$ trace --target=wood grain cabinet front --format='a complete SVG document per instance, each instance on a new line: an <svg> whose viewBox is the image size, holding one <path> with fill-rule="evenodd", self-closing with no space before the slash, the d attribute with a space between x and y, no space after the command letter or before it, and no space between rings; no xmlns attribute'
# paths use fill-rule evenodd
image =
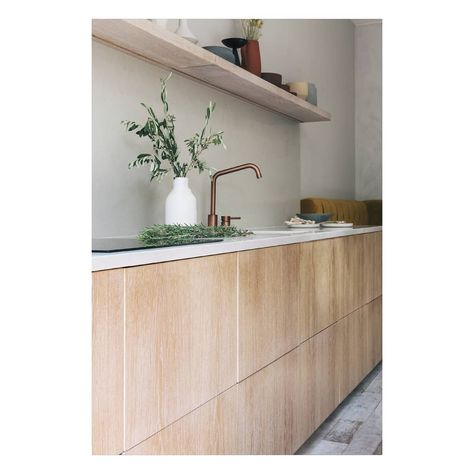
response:
<svg viewBox="0 0 474 474"><path fill-rule="evenodd" d="M381 295L381 232L376 232L332 239L248 251L239 253L239 380L242 380L332 324Z"/></svg>
<svg viewBox="0 0 474 474"><path fill-rule="evenodd" d="M340 373L337 364L341 343L337 329L337 324L334 324L304 342L295 350L297 355L297 370L298 376L297 383L294 388L296 403L294 410L296 415L295 428L292 439L292 452L296 451L308 438L314 431L329 415L339 403L338 394Z"/></svg>
<svg viewBox="0 0 474 474"><path fill-rule="evenodd" d="M124 269L93 272L92 285L93 319L92 326L92 454L119 454L124 450L123 439L124 428L123 421L123 387L124 379L123 360L124 282Z"/></svg>
<svg viewBox="0 0 474 474"><path fill-rule="evenodd" d="M238 390L236 384L229 389L191 412L126 452L127 455L213 455L240 454L238 436Z"/></svg>
<svg viewBox="0 0 474 474"><path fill-rule="evenodd" d="M237 255L234 253L130 268L125 269L125 448L128 449L214 397L237 382L237 349L236 345L237 309Z"/></svg>
<svg viewBox="0 0 474 474"><path fill-rule="evenodd" d="M260 455L293 454L331 413L364 376L379 362L381 356L380 297L336 322L271 363L126 452L126 454L229 454Z"/></svg>
<svg viewBox="0 0 474 474"><path fill-rule="evenodd" d="M365 320L367 327L367 339L368 347L366 365L370 369L382 360L382 297L380 296L364 307L362 311L365 311Z"/></svg>
<svg viewBox="0 0 474 474"><path fill-rule="evenodd" d="M374 299L382 295L382 232L377 232L369 234L373 240L374 245L373 250L374 251L373 258L373 269L374 287L374 291L372 295Z"/></svg>
<svg viewBox="0 0 474 474"><path fill-rule="evenodd" d="M100 454L291 454L297 449L382 358L381 232L344 237L100 272L93 274L93 453Z"/></svg>
<svg viewBox="0 0 474 474"><path fill-rule="evenodd" d="M298 387L297 352L293 350L283 356L238 384L239 418L239 453L244 454L292 454L294 445L293 439L297 428Z"/></svg>
<svg viewBox="0 0 474 474"><path fill-rule="evenodd" d="M363 237L362 261L361 266L361 303L364 304L369 302L380 296L382 293L382 283L381 279L382 269L382 232L379 232L364 234Z"/></svg>
<svg viewBox="0 0 474 474"><path fill-rule="evenodd" d="M301 250L299 282L300 288L299 294L300 304L300 342L306 340L336 321L335 300L335 253L334 239L328 239L319 241L301 244Z"/></svg>
<svg viewBox="0 0 474 474"><path fill-rule="evenodd" d="M299 339L300 313L300 295L299 286L301 254L300 244L296 244L248 251L239 253L239 380L242 380L297 346Z"/></svg>
<svg viewBox="0 0 474 474"><path fill-rule="evenodd" d="M337 320L353 312L362 305L362 300L361 289L364 283L363 280L364 275L363 268L363 243L364 235L355 235L345 238L340 238L334 239L334 250L335 259L334 263L335 285L334 306L336 314L335 319Z"/></svg>

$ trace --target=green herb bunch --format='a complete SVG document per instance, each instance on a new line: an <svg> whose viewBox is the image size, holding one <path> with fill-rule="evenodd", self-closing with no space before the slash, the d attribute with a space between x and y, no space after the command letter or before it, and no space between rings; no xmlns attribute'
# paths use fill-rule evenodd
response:
<svg viewBox="0 0 474 474"><path fill-rule="evenodd" d="M175 225L158 224L147 227L138 234L138 239L147 245L152 246L160 246L184 244L187 242L194 242L200 239L206 239L245 236L251 234L251 231L239 229L233 226L223 226L209 227L202 224L192 225Z"/></svg>
<svg viewBox="0 0 474 474"><path fill-rule="evenodd" d="M263 26L263 20L259 19L242 19L241 22L242 27L245 39L250 40L258 40L262 34L261 30Z"/></svg>
<svg viewBox="0 0 474 474"><path fill-rule="evenodd" d="M143 103L140 104L147 110L149 116L144 124L139 124L133 121L122 121L128 131L134 131L140 138L145 137L151 140L153 147L153 153L140 153L135 160L129 163L129 168L145 165L149 165L151 174L150 181L157 178L160 182L171 170L175 177L186 177L191 169L197 169L199 173L207 170L211 176L214 169L200 158L201 153L212 145L216 146L221 145L225 148L222 137L223 132L212 133L208 126L216 104L211 101L208 106L206 111L204 125L200 133L195 133L191 138L184 140L190 156L187 162L179 160L179 150L175 136L175 116L170 113L167 97L166 83L170 79L171 74L165 79L161 79L161 99L164 117L159 119L152 108Z"/></svg>

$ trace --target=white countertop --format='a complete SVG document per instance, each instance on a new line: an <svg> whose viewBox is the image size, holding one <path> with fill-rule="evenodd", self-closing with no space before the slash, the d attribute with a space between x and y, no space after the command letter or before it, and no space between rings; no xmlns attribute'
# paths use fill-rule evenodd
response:
<svg viewBox="0 0 474 474"><path fill-rule="evenodd" d="M265 233L275 231L275 233L255 234L244 237L227 238L220 242L138 250L125 251L106 253L92 253L92 271L96 271L156 263L240 251L326 239L380 231L382 230L382 226L360 226L355 228L339 228L325 229L301 232L297 230L290 234L277 232L288 231L288 228L278 227L265 229Z"/></svg>

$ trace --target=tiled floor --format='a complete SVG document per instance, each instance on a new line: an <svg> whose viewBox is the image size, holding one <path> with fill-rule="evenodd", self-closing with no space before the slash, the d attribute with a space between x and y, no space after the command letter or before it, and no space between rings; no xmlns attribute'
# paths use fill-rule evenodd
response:
<svg viewBox="0 0 474 474"><path fill-rule="evenodd" d="M337 455L341 454L348 455L382 455L382 364L380 363L339 406L302 446L295 454L308 455Z"/></svg>

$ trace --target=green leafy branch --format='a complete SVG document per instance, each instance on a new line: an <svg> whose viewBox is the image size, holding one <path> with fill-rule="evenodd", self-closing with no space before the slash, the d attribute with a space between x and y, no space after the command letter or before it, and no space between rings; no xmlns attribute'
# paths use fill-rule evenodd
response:
<svg viewBox="0 0 474 474"><path fill-rule="evenodd" d="M221 145L225 148L222 137L223 132L212 133L208 128L211 117L215 109L215 103L210 102L206 110L204 125L201 133L197 133L185 141L190 157L188 162L179 161L179 150L175 135L175 116L169 112L166 84L172 73L165 79L161 79L161 99L164 117L160 120L152 108L143 103L140 104L147 110L149 115L144 125L131 121L122 121L128 131L134 132L141 138L150 138L153 148L153 153L140 153L135 160L129 163L129 169L137 166L149 165L151 174L150 181L157 178L160 182L171 170L175 177L186 177L191 169L197 169L200 174L206 169L211 176L213 169L206 162L199 158L201 153L213 145L216 146ZM171 168L166 167L167 162Z"/></svg>

